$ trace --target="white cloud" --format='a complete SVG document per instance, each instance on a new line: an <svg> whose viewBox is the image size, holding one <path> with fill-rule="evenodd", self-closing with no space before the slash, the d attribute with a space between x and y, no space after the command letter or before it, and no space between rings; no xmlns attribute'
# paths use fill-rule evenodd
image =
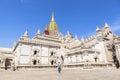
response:
<svg viewBox="0 0 120 80"><path fill-rule="evenodd" d="M112 26L111 28L113 32L119 31L120 29L120 24L118 25Z"/></svg>
<svg viewBox="0 0 120 80"><path fill-rule="evenodd" d="M120 31L120 18L117 18L114 22L111 27L112 31L115 32Z"/></svg>

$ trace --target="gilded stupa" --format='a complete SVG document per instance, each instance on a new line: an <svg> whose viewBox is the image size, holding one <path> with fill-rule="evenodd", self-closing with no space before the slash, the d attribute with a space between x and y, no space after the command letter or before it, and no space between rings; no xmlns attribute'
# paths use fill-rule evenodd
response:
<svg viewBox="0 0 120 80"><path fill-rule="evenodd" d="M52 18L48 27L48 31L57 31L58 33L58 27L54 18L54 12L52 12Z"/></svg>

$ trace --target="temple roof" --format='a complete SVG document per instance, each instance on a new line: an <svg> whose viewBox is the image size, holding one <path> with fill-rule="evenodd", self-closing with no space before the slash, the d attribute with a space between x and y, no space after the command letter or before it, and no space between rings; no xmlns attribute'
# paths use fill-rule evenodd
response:
<svg viewBox="0 0 120 80"><path fill-rule="evenodd" d="M6 48L0 47L0 52L8 53L12 53L12 49L10 48Z"/></svg>

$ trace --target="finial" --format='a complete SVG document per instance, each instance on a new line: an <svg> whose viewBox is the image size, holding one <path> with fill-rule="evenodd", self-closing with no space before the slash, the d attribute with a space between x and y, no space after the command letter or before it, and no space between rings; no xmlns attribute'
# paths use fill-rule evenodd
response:
<svg viewBox="0 0 120 80"><path fill-rule="evenodd" d="M81 41L84 41L84 37L82 35Z"/></svg>
<svg viewBox="0 0 120 80"><path fill-rule="evenodd" d="M109 26L105 21L105 23L104 27L109 27Z"/></svg>
<svg viewBox="0 0 120 80"><path fill-rule="evenodd" d="M54 12L52 12L52 21L54 21Z"/></svg>
<svg viewBox="0 0 120 80"><path fill-rule="evenodd" d="M36 35L40 35L40 30L39 28L36 34Z"/></svg>
<svg viewBox="0 0 120 80"><path fill-rule="evenodd" d="M100 30L100 29L97 25L96 31Z"/></svg>
<svg viewBox="0 0 120 80"><path fill-rule="evenodd" d="M26 28L26 30L23 36L28 37L28 28Z"/></svg>

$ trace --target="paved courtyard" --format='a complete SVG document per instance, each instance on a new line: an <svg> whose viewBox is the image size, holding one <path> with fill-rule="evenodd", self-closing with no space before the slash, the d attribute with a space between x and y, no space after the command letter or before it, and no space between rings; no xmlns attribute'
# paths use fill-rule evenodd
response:
<svg viewBox="0 0 120 80"><path fill-rule="evenodd" d="M120 80L120 69L111 69L113 70L107 69L98 69L90 70L86 69L88 70L74 69L65 69L61 71L63 72L59 74L58 72L57 74L57 69L43 69L39 70L25 70L13 71L9 71L11 70L7 71L1 70L0 73L0 80Z"/></svg>

